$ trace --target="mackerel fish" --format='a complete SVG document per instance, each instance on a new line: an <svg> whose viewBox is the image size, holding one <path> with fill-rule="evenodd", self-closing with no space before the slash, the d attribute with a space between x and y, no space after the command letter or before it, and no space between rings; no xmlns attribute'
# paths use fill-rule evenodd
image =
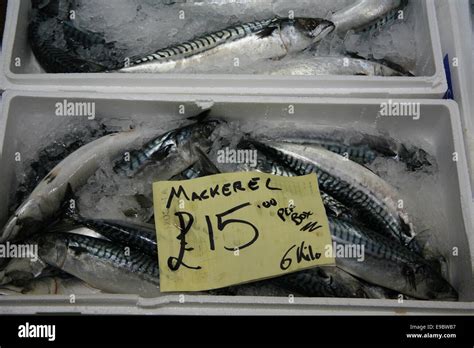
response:
<svg viewBox="0 0 474 348"><path fill-rule="evenodd" d="M124 221L120 220L102 219L94 219L81 216L79 213L72 209L66 209L65 218L75 224L83 226L97 233L115 243L118 243L141 251L153 257L157 257L157 252L156 233L154 225L142 223Z"/></svg>
<svg viewBox="0 0 474 348"><path fill-rule="evenodd" d="M304 296L317 297L335 297L358 298L371 298L366 292L362 283L354 277L337 267L317 267L289 274L272 279L272 282L290 291L294 291Z"/></svg>
<svg viewBox="0 0 474 348"><path fill-rule="evenodd" d="M403 163L408 171L416 171L421 170L428 171L436 168L436 161L434 157L421 148L411 145L405 144L385 134L381 135L375 135L352 130L350 132L340 129L331 129L331 131L326 131L310 132L304 129L301 129L296 131L292 130L282 136L280 129L276 134L268 133L262 136L269 141L277 136L282 138L282 142L301 144L309 146L319 146L345 157L362 165L367 165L372 163L376 158L380 157L389 158Z"/></svg>
<svg viewBox="0 0 474 348"><path fill-rule="evenodd" d="M144 56L132 58L129 66L122 66L117 72L156 73L191 71L196 68L200 71L209 71L227 61L231 63L235 57L240 57L239 67L254 63L256 59L274 59L281 58L291 53L302 51L319 41L334 29L332 22L326 20L314 18L297 18L293 19L273 18L256 22L251 22L231 27L173 46L158 50L153 53ZM248 63L243 61L246 55L252 58Z"/></svg>
<svg viewBox="0 0 474 348"><path fill-rule="evenodd" d="M360 261L355 258L348 258L336 257L336 265L345 271L368 282L420 299L443 300L457 300L458 296L456 291L442 276L439 272L432 268L430 264L417 254L392 239L351 222L341 220L328 216L329 226L333 241L337 246L352 245L364 245L364 260Z"/></svg>
<svg viewBox="0 0 474 348"><path fill-rule="evenodd" d="M159 161L166 157L170 161L176 166L179 162L179 166L174 169L176 175L195 163L199 158L196 148L206 151L213 143L212 133L221 122L217 120L202 120L195 123L172 130L152 139L139 149L130 151L130 158L117 161L114 166L114 171L119 174L125 175L130 177L135 175L148 164L154 161ZM205 117L208 111L204 111L202 115L196 117Z"/></svg>
<svg viewBox="0 0 474 348"><path fill-rule="evenodd" d="M130 250L130 255L126 254L124 247L108 241L70 233L54 233L38 235L39 256L41 260L50 265L58 268L84 281L94 287L106 292L128 294L135 294L145 297L153 297L160 294L159 281L159 272L157 259L134 249Z"/></svg>
<svg viewBox="0 0 474 348"><path fill-rule="evenodd" d="M237 148L241 150L244 149L249 149L257 152L257 156L256 166L254 167L246 163L239 163L233 164L229 167L228 165L221 165L219 169L219 164L218 162L213 173L227 171L235 172L240 171L256 171L269 174L288 177L298 176L299 174L285 165L279 162L270 156L268 156L262 151L256 149L254 145L246 139L243 139L237 144ZM321 190L321 198L327 214L337 217L346 219L350 221L353 217L350 209L334 198L325 192ZM208 160L214 163L211 159Z"/></svg>
<svg viewBox="0 0 474 348"><path fill-rule="evenodd" d="M56 165L43 179L30 194L26 200L20 205L4 226L0 235L0 243L7 241L14 241L25 238L40 230L56 214L64 200L68 189L74 191L87 182L88 178L94 174L104 161L111 161L130 149L139 146L145 138L150 138L152 134L142 131L129 131L106 135L79 148Z"/></svg>
<svg viewBox="0 0 474 348"><path fill-rule="evenodd" d="M254 146L262 151L267 153L275 159L300 175L304 175L315 172L317 174L320 188L346 206L356 210L361 214L357 217L369 225L373 226L383 233L405 245L411 245L415 248L419 248L413 240L414 234L413 227L406 212L397 206L400 198L396 189L372 172L364 167L343 157L323 148L279 142L251 141Z"/></svg>
<svg viewBox="0 0 474 348"><path fill-rule="evenodd" d="M398 10L402 9L407 4L408 0L359 0L354 3L334 13L331 18L335 25L337 32L344 33L350 30L359 31L365 31L384 26L388 22L395 18Z"/></svg>
<svg viewBox="0 0 474 348"><path fill-rule="evenodd" d="M363 59L357 59L348 57L320 56L307 58L292 58L291 60L283 62L283 61L272 64L268 69L263 71L262 74L292 76L307 76L330 75L346 75L369 76L410 76L411 74L401 70L397 70L381 63Z"/></svg>

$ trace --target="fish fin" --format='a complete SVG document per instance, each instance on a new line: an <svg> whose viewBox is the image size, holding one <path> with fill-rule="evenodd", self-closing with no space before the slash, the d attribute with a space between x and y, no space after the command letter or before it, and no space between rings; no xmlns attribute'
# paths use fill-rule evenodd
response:
<svg viewBox="0 0 474 348"><path fill-rule="evenodd" d="M405 277L407 282L410 286L411 287L416 290L416 283L415 274L411 265L407 264L403 266L402 271L403 276Z"/></svg>
<svg viewBox="0 0 474 348"><path fill-rule="evenodd" d="M62 220L69 223L69 225L73 225L80 221L81 217L78 211L77 204L77 200L71 185L68 181L66 189L63 200L61 204L60 210L58 218L52 225L59 225L58 221Z"/></svg>
<svg viewBox="0 0 474 348"><path fill-rule="evenodd" d="M402 145L399 150L398 155L401 161L405 163L408 170L413 171L419 170L429 166L433 165L430 160L430 156L425 150L418 148L413 148L409 149L404 145Z"/></svg>
<svg viewBox="0 0 474 348"><path fill-rule="evenodd" d="M201 112L197 115L186 118L189 120L200 122L206 119L209 115L211 111L211 109L207 109Z"/></svg>
<svg viewBox="0 0 474 348"><path fill-rule="evenodd" d="M417 242L420 247L425 248L432 238L432 234L430 233L430 229L426 229L417 233L410 241L410 243L415 242Z"/></svg>
<svg viewBox="0 0 474 348"><path fill-rule="evenodd" d="M370 55L368 57L364 57L353 51L346 51L346 53L345 54L351 58L356 59L375 62L385 66L400 73L401 75L405 76L414 77L415 75L411 72L400 65L389 60L384 58L380 59L377 59Z"/></svg>
<svg viewBox="0 0 474 348"><path fill-rule="evenodd" d="M47 227L48 233L58 233L67 232L71 231L71 230L79 227L82 226L79 222L74 220L71 218L63 217L65 218L55 220Z"/></svg>
<svg viewBox="0 0 474 348"><path fill-rule="evenodd" d="M271 23L269 25L257 32L256 31L256 35L259 39L263 39L264 38L272 35L274 31L280 27L278 23Z"/></svg>
<svg viewBox="0 0 474 348"><path fill-rule="evenodd" d="M196 146L194 149L196 152L198 156L198 162L201 167L206 174L207 175L217 174L221 173L221 172L202 149Z"/></svg>
<svg viewBox="0 0 474 348"><path fill-rule="evenodd" d="M153 153L150 158L151 158L152 161L157 162L162 160L168 156L170 154L174 147L173 145L167 145L160 149L160 150Z"/></svg>

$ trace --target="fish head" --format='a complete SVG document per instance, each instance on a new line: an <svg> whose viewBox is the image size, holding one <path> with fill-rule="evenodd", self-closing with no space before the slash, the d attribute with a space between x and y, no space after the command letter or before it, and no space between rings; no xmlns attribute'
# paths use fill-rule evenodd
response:
<svg viewBox="0 0 474 348"><path fill-rule="evenodd" d="M307 18L301 17L286 21L281 24L281 36L286 47L289 52L297 52L305 49L315 43L323 39L327 35L333 31L335 27L333 23L330 21L318 18Z"/></svg>
<svg viewBox="0 0 474 348"><path fill-rule="evenodd" d="M164 158L169 154L173 152L180 152L186 148L188 149L194 146L206 147L211 145L211 136L220 121L211 119L212 120L204 120L182 127L169 131L154 140L154 145L156 149L153 157L158 160Z"/></svg>
<svg viewBox="0 0 474 348"><path fill-rule="evenodd" d="M194 132L196 136L201 137L207 138L210 137L216 128L221 122L222 121L211 119L213 120L208 120L201 122L197 123L194 128Z"/></svg>
<svg viewBox="0 0 474 348"><path fill-rule="evenodd" d="M49 233L47 234L43 234L36 237L35 240L38 246L38 251L40 259L48 264L59 268L63 265L66 260L68 251L68 239L65 234L57 233Z"/></svg>
<svg viewBox="0 0 474 348"><path fill-rule="evenodd" d="M217 127L221 122L218 120L210 119L212 120L207 120L201 121L192 125L190 129L190 136L191 137L187 138L188 142L192 147L196 146L204 150L205 149L212 145L214 138L212 136Z"/></svg>
<svg viewBox="0 0 474 348"><path fill-rule="evenodd" d="M14 215L11 216L0 232L0 243L3 243L7 241L14 242L24 239L32 235L36 232L43 226L44 216L46 211L49 212L52 206L49 204L42 204L41 200L37 197L30 197L18 207Z"/></svg>
<svg viewBox="0 0 474 348"><path fill-rule="evenodd" d="M302 31L304 33L309 37L313 39L313 43L319 41L334 30L335 26L332 22L324 19L316 18L297 18L295 21L295 25L297 29Z"/></svg>
<svg viewBox="0 0 474 348"><path fill-rule="evenodd" d="M407 281L413 291L413 295L416 297L433 300L443 300L447 301L449 300L454 301L458 299L458 292L444 279L440 273L435 270L429 265L424 263L411 266L404 270Z"/></svg>

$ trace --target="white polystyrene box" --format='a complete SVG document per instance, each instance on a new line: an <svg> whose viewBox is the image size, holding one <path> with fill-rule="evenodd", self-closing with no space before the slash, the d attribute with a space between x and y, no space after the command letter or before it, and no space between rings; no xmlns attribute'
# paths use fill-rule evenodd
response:
<svg viewBox="0 0 474 348"><path fill-rule="evenodd" d="M105 121L113 119L153 120L158 123L166 117L184 117L178 113L179 105L184 104L189 112L197 111L205 100L212 108L212 114L230 120L256 120L276 127L289 118L302 126L321 125L345 127L377 126L380 131L407 142L418 139L430 145L430 149L437 158L441 186L432 188L438 192L440 199L436 202L418 202L428 208L433 204L443 211L449 226L438 235L443 254L448 258L450 281L460 293L460 302L405 301L401 304L394 300L350 299L342 298L296 298L293 304L285 297L185 295L185 302L181 304L177 295L165 295L147 300L134 295L77 295L75 304L70 304L67 296L0 296L0 313L68 313L75 312L101 314L268 314L474 314L473 262L474 246L474 237L468 176L459 114L456 102L427 99L415 101L420 103L421 118L417 120L405 117L378 117L381 101L377 99L360 99L281 97L266 97L163 95L100 94L61 92L21 92L7 91L3 100L3 115L0 119L0 197L8 197L16 185L14 154L18 152L28 155L27 149L37 149L42 139L53 132L56 127L68 121L63 117L55 116L53 110L56 102L65 100L95 101L97 117ZM0 203L0 226L6 221L8 200L4 199ZM454 244L459 247L459 255L454 257L451 248ZM289 116L287 110L289 104L294 106L295 114ZM458 161L454 162L452 156L453 150L459 153Z"/></svg>
<svg viewBox="0 0 474 348"><path fill-rule="evenodd" d="M441 44L443 55L448 55L451 74L452 86L454 97L459 106L461 116L465 146L468 158L471 181L471 188L474 188L474 106L472 98L474 91L474 86L473 82L474 74L474 57L472 57L472 42L470 29L471 25L469 15L469 0L436 0L436 9L439 26ZM453 65L456 60L457 65Z"/></svg>
<svg viewBox="0 0 474 348"><path fill-rule="evenodd" d="M78 74L45 74L34 57L27 39L28 16L30 9L30 0L9 0L4 45L5 52L3 69L5 89L26 90L45 90L117 92L138 93L142 92L161 93L180 93L184 94L197 93L243 95L341 96L346 97L383 97L387 96L439 98L445 93L447 86L442 64L440 45L434 0L415 0L418 24L417 60L416 77L394 77L334 76L278 76L221 74L112 74L108 73L92 74L88 73ZM16 68L14 61L16 57L21 57L21 65Z"/></svg>

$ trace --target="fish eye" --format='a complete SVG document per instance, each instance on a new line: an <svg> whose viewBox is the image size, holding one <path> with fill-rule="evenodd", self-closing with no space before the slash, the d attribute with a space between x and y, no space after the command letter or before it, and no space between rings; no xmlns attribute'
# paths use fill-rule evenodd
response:
<svg viewBox="0 0 474 348"><path fill-rule="evenodd" d="M215 126L214 122L213 124L207 124L205 128L205 131L209 133L213 131L212 130L216 127Z"/></svg>

